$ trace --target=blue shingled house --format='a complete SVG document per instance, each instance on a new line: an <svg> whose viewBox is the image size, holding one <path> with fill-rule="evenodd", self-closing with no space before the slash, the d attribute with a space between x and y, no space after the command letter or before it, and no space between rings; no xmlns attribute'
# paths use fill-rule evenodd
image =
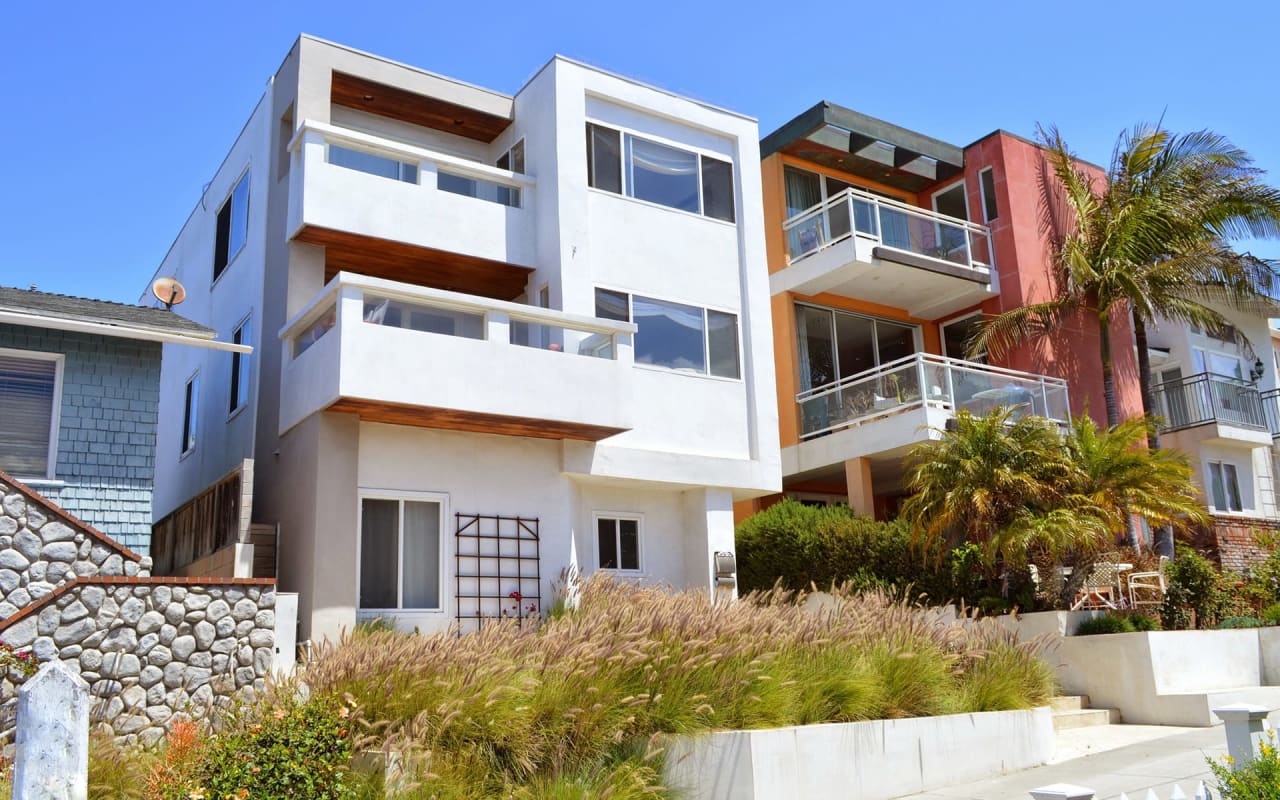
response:
<svg viewBox="0 0 1280 800"><path fill-rule="evenodd" d="M162 343L169 343L243 352L247 347L215 341L215 332L168 310L0 287L0 469L135 551L146 555L150 541Z"/></svg>

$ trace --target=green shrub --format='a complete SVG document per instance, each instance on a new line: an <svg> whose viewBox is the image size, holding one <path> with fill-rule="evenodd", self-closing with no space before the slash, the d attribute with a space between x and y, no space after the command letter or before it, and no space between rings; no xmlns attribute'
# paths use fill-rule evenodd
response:
<svg viewBox="0 0 1280 800"><path fill-rule="evenodd" d="M1155 631L1161 629L1160 620L1153 616L1141 613L1131 613L1125 617L1135 632Z"/></svg>
<svg viewBox="0 0 1280 800"><path fill-rule="evenodd" d="M1271 626L1280 625L1280 603L1275 603L1268 606L1260 612L1260 617L1266 624Z"/></svg>
<svg viewBox="0 0 1280 800"><path fill-rule="evenodd" d="M1257 754L1251 762L1233 771L1233 764L1229 756L1223 756L1223 763L1207 758L1208 763L1216 779L1223 800L1280 800L1280 754L1277 750L1274 730L1265 732L1267 738L1259 743Z"/></svg>
<svg viewBox="0 0 1280 800"><path fill-rule="evenodd" d="M1219 573L1209 561L1189 548L1180 546L1177 551L1177 557L1166 566L1167 591L1160 612L1163 628L1171 630L1195 627L1210 628L1219 617L1223 599Z"/></svg>
<svg viewBox="0 0 1280 800"><path fill-rule="evenodd" d="M1135 632L1135 628L1129 617L1121 615L1106 615L1082 621L1074 635L1079 636L1085 636Z"/></svg>
<svg viewBox="0 0 1280 800"><path fill-rule="evenodd" d="M945 551L921 552L912 546L909 529L903 522L880 522L856 515L848 506L813 507L787 498L741 522L736 529L739 587L742 592L770 590L779 580L785 589L801 590L813 585L824 591L836 583L851 582L854 589L868 590L893 588L904 592L909 585L914 596L926 595L933 603L943 603L956 596L951 587L952 563L945 558ZM982 573L972 570L959 570L967 581Z"/></svg>
<svg viewBox="0 0 1280 800"><path fill-rule="evenodd" d="M1231 616L1223 619L1215 626L1219 629L1243 629L1263 627L1266 624L1258 618L1246 616Z"/></svg>

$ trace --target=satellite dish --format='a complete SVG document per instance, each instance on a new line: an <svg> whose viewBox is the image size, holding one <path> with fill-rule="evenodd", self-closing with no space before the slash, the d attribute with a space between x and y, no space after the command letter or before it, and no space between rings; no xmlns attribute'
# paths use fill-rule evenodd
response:
<svg viewBox="0 0 1280 800"><path fill-rule="evenodd" d="M154 281L151 288L154 296L161 302L165 304L166 309L170 309L175 305L182 303L187 295L185 289L177 279L170 277L163 277Z"/></svg>

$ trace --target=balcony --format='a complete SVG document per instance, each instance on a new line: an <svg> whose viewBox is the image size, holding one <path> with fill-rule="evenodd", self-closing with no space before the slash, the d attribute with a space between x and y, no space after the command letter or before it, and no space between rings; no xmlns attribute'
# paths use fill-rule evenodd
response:
<svg viewBox="0 0 1280 800"><path fill-rule="evenodd" d="M288 232L295 241L326 246L327 277L359 265L362 271L397 280L511 300L522 291L535 256L532 177L366 133L305 120L292 141Z"/></svg>
<svg viewBox="0 0 1280 800"><path fill-rule="evenodd" d="M966 221L931 212L856 189L847 189L784 222L789 266L771 276L771 292L789 291L807 295L829 292L903 309L916 317L933 318L968 307L999 294L989 228Z"/></svg>
<svg viewBox="0 0 1280 800"><path fill-rule="evenodd" d="M1277 420L1274 405L1275 392L1268 392L1270 399L1265 402L1255 385L1234 377L1205 372L1154 385L1152 389L1155 410L1161 416L1161 433L1175 434L1179 432L1195 430L1195 438L1199 441L1255 445L1270 445Z"/></svg>
<svg viewBox="0 0 1280 800"><path fill-rule="evenodd" d="M632 344L633 325L341 272L280 331L283 353L280 429L282 433L319 410L354 413L368 421L541 438L598 441L633 427Z"/></svg>
<svg viewBox="0 0 1280 800"><path fill-rule="evenodd" d="M1037 415L1065 425L1069 419L1069 400L1066 380L923 353L918 353L796 395L801 417L801 443L784 457L784 473L793 474L839 463L851 458L890 454L901 456L907 446L936 437L935 430L943 428L959 408L981 416L1001 406L1012 407L1015 418Z"/></svg>

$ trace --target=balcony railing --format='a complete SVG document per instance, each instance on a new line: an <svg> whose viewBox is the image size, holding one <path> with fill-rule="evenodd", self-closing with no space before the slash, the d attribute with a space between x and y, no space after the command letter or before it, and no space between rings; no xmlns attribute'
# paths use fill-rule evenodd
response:
<svg viewBox="0 0 1280 800"><path fill-rule="evenodd" d="M597 438L631 428L634 404L632 384L632 338L636 325L344 272L339 273L279 331L283 343L281 430L287 430L311 414L341 403L366 409L420 409L417 413L474 431L504 420L502 432L525 431L516 435L537 435L540 427L567 432L568 438Z"/></svg>
<svg viewBox="0 0 1280 800"><path fill-rule="evenodd" d="M1269 424L1262 398L1255 386L1238 378L1210 373L1200 373L1153 386L1154 405L1162 419L1161 430L1172 431L1215 422L1241 427L1275 431Z"/></svg>
<svg viewBox="0 0 1280 800"><path fill-rule="evenodd" d="M872 240L883 246L973 269L989 269L994 262L990 231L987 227L956 218L931 212L850 187L784 222L790 262L794 262L854 236Z"/></svg>
<svg viewBox="0 0 1280 800"><path fill-rule="evenodd" d="M1260 400L1262 405L1263 413L1269 431L1273 437L1280 437L1280 387L1260 393Z"/></svg>
<svg viewBox="0 0 1280 800"><path fill-rule="evenodd" d="M802 417L802 439L809 439L850 426L917 408L933 408L953 412L961 408L982 416L1000 406L1012 407L1015 417L1040 416L1064 424L1069 416L1067 382L1062 379L1022 372L924 353L917 353L864 372L800 393L796 398Z"/></svg>

